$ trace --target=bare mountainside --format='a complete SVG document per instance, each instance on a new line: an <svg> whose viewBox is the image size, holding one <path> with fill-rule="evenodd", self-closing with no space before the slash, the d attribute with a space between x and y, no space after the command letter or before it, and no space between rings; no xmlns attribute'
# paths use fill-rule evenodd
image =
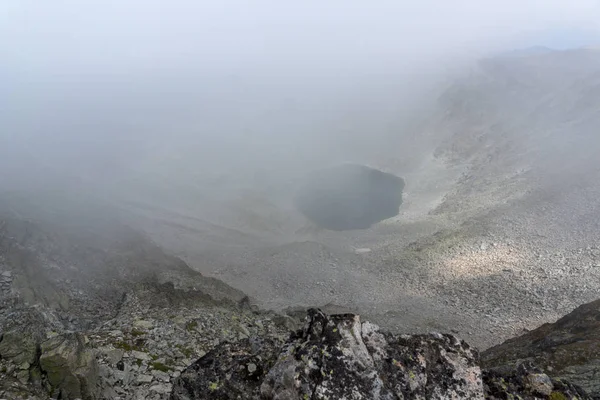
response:
<svg viewBox="0 0 600 400"><path fill-rule="evenodd" d="M252 156L267 159L263 168L223 165L212 159L203 169L173 168L169 173L125 181L115 201L132 223L207 276L215 276L250 295L261 306L278 309L294 306L329 305L359 312L371 320L395 331L453 330L483 349L543 322L550 321L595 298L599 283L598 210L599 140L595 132L600 123L600 51L581 49L567 51L523 52L486 59L439 91L433 105L414 106L414 117L391 133L373 134L367 147L343 158L334 150L343 145L320 144L319 155L309 160L288 156L295 151L279 141L272 144L280 153L249 149ZM344 161L361 163L402 177L407 183L399 215L364 230L333 232L314 227L294 208L292 199L299 183L310 171Z"/></svg>

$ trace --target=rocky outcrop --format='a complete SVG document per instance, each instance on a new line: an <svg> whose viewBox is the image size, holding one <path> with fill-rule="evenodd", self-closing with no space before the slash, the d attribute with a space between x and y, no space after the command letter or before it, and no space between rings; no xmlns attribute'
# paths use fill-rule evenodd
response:
<svg viewBox="0 0 600 400"><path fill-rule="evenodd" d="M180 376L175 382L171 399L202 399L221 398L225 399L246 398L260 398L261 384L278 356L282 342L265 339L244 339L235 343L223 343L183 371Z"/></svg>
<svg viewBox="0 0 600 400"><path fill-rule="evenodd" d="M600 398L600 299L579 307L569 314L552 324L546 324L519 337L508 340L502 344L489 349L482 354L482 363L485 367L498 370L513 365L519 360L532 362L548 375L556 379L567 380L582 387L593 396Z"/></svg>
<svg viewBox="0 0 600 400"><path fill-rule="evenodd" d="M553 379L529 363L521 363L502 370L480 370L478 352L454 336L435 333L424 335L395 335L380 331L378 327L368 322L361 322L356 314L344 314L328 316L319 310L311 309L308 314L304 328L293 334L283 345L277 341L261 339L247 339L234 343L222 343L190 366L174 381L170 400L217 399L266 399L281 400L328 399L462 399L581 400L592 399L581 388L564 381Z"/></svg>
<svg viewBox="0 0 600 400"><path fill-rule="evenodd" d="M16 364L22 365L24 364L31 365L36 361L37 345L35 340L29 336L17 330L12 330L3 334L0 343L0 358L10 360Z"/></svg>
<svg viewBox="0 0 600 400"><path fill-rule="evenodd" d="M493 400L515 399L526 400L548 399L551 400L583 400L592 398L581 388L571 383L551 378L530 363L526 362L517 364L513 367L509 367L498 370L483 370L483 379L486 399Z"/></svg>
<svg viewBox="0 0 600 400"><path fill-rule="evenodd" d="M181 260L165 253L157 246L138 233L118 224L98 225L79 217L75 228L0 216L0 399L21 400L59 398L63 400L85 399L164 400L169 396L172 380L194 361L224 340L237 341L253 336L285 337L288 331L275 321L275 315L254 311L250 300L241 292L216 279L202 276Z"/></svg>
<svg viewBox="0 0 600 400"><path fill-rule="evenodd" d="M405 335L397 336L382 332L374 325L367 322L362 323L357 315L347 314L328 316L317 310L311 310L304 328L295 334L280 348L278 343L271 341L246 341L236 344L223 344L185 370L174 384L171 400L256 398L273 399L411 399L483 399L481 372L477 364L477 352L462 341L450 335Z"/></svg>
<svg viewBox="0 0 600 400"><path fill-rule="evenodd" d="M39 365L42 372L46 377L51 393L59 393L59 399L71 399L80 398L84 400L92 400L97 398L97 387L98 367L94 352L86 347L88 340L84 335L73 333L53 337L41 344L41 355L39 359Z"/></svg>

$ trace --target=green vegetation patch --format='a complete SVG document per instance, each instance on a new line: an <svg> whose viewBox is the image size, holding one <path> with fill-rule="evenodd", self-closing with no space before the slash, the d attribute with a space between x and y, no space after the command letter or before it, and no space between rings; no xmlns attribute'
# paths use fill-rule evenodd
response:
<svg viewBox="0 0 600 400"><path fill-rule="evenodd" d="M173 370L172 368L167 365L160 362L153 362L149 365L155 370L161 371L167 373Z"/></svg>
<svg viewBox="0 0 600 400"><path fill-rule="evenodd" d="M186 330L188 331L192 331L197 329L198 325L197 321L193 320L195 321L191 321L186 324Z"/></svg>

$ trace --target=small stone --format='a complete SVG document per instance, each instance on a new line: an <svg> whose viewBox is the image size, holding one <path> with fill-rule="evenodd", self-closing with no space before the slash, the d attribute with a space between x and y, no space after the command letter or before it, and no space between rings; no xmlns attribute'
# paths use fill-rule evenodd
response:
<svg viewBox="0 0 600 400"><path fill-rule="evenodd" d="M137 376L136 380L138 384L151 383L153 380L153 376L151 375L146 375L142 374Z"/></svg>
<svg viewBox="0 0 600 400"><path fill-rule="evenodd" d="M119 399L121 398L117 396L117 391L110 385L111 386L104 387L102 391L102 398L109 399Z"/></svg>
<svg viewBox="0 0 600 400"><path fill-rule="evenodd" d="M128 383L128 378L129 378L125 372L120 370L114 370L113 373L114 376L117 381L120 381L124 383L124 384Z"/></svg>
<svg viewBox="0 0 600 400"><path fill-rule="evenodd" d="M180 364L186 367L190 365L192 361L192 360L185 358L180 360Z"/></svg>
<svg viewBox="0 0 600 400"><path fill-rule="evenodd" d="M143 320L137 320L133 322L133 326L136 328L141 329L152 329L154 325L151 321Z"/></svg>
<svg viewBox="0 0 600 400"><path fill-rule="evenodd" d="M171 393L172 389L172 385L169 383L165 383L161 384L157 384L150 387L150 391L163 394L167 394Z"/></svg>
<svg viewBox="0 0 600 400"><path fill-rule="evenodd" d="M171 378L169 374L165 372L158 370L154 370L150 373L158 380L164 382L170 382L170 378Z"/></svg>
<svg viewBox="0 0 600 400"><path fill-rule="evenodd" d="M251 336L249 330L243 325L245 324L239 324L239 328L241 332L242 333L247 337Z"/></svg>
<svg viewBox="0 0 600 400"><path fill-rule="evenodd" d="M28 370L22 370L18 372L17 373L17 378L23 385L27 384L29 380L30 374Z"/></svg>
<svg viewBox="0 0 600 400"><path fill-rule="evenodd" d="M525 380L527 385L534 394L538 394L544 396L550 396L554 388L551 379L545 374L529 374Z"/></svg>
<svg viewBox="0 0 600 400"><path fill-rule="evenodd" d="M11 271L3 271L1 275L6 278L11 278L12 276L12 275Z"/></svg>
<svg viewBox="0 0 600 400"><path fill-rule="evenodd" d="M106 354L106 356L110 364L114 365L118 363L123 358L124 352L122 349L116 349L112 350L109 350Z"/></svg>
<svg viewBox="0 0 600 400"><path fill-rule="evenodd" d="M22 362L24 363L20 364L18 368L21 370L28 370L30 367L30 363L28 362Z"/></svg>
<svg viewBox="0 0 600 400"><path fill-rule="evenodd" d="M257 369L257 368L256 364L252 363L250 363L247 365L247 369L250 374L254 373Z"/></svg>
<svg viewBox="0 0 600 400"><path fill-rule="evenodd" d="M141 352L139 351L133 350L132 349L131 354L135 359L146 361L149 361L151 358L148 353Z"/></svg>

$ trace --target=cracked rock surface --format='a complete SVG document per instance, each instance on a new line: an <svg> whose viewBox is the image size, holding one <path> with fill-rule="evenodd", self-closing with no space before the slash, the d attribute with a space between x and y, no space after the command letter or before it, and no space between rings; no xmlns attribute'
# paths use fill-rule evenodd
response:
<svg viewBox="0 0 600 400"><path fill-rule="evenodd" d="M319 310L310 309L304 327L292 335L283 345L276 341L246 339L235 344L223 343L190 366L175 380L170 400L213 399L237 399L248 398L281 400L286 399L477 399L591 399L578 387L549 377L533 366L522 366L502 372L480 370L478 352L463 341L453 336L436 333L424 335L395 335L380 331L378 327L368 322L362 322L356 314L344 314L328 316Z"/></svg>

